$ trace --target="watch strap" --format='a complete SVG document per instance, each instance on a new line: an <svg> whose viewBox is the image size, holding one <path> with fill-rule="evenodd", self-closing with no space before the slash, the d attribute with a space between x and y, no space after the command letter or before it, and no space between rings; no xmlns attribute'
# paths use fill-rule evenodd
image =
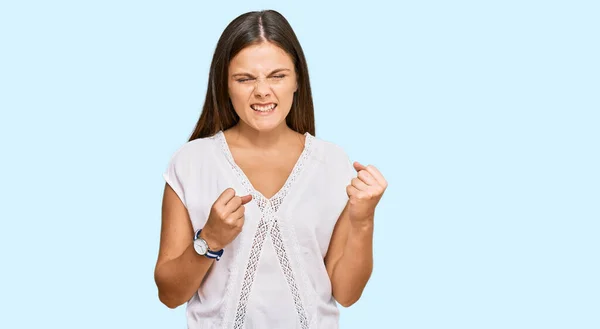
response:
<svg viewBox="0 0 600 329"><path fill-rule="evenodd" d="M218 261L219 261L224 252L224 249L222 249L218 251L214 251L210 249L210 247L206 249L208 250L204 256L209 257L207 258L215 259ZM202 230L203 229L198 229L194 235L194 241L200 239L200 234ZM208 246L208 243L205 244Z"/></svg>

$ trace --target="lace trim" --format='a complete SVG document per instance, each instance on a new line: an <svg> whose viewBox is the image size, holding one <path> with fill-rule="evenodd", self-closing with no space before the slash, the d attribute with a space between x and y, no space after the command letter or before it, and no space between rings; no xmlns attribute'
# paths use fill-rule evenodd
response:
<svg viewBox="0 0 600 329"><path fill-rule="evenodd" d="M265 209L268 202L273 206L275 212L277 212L279 208L293 183L302 169L305 161L310 154L312 144L314 137L307 132L305 134L305 146L300 156L291 172L281 189L275 193L272 197L268 199L253 187L248 178L235 161L232 155L224 135L222 131L220 131L214 136L219 140L221 149L224 153L232 168L241 183L248 193L251 194L258 205L262 213Z"/></svg>
<svg viewBox="0 0 600 329"><path fill-rule="evenodd" d="M276 218L278 226L280 237L284 246L287 246L287 251L292 257L288 259L292 272L299 276L295 277L299 285L299 292L302 293L302 299L305 312L307 316L308 328L316 328L316 316L315 301L318 297L313 289L310 289L311 283L307 271L303 271L303 263L299 257L293 257L293 255L301 255L302 252L295 233L295 229L293 223L289 221L281 220L278 215Z"/></svg>
<svg viewBox="0 0 600 329"><path fill-rule="evenodd" d="M249 258L246 266L244 279L240 293L240 298L236 312L234 324L234 328L242 328L245 320L247 305L255 275L257 270L262 249L267 234L269 230L269 222L266 220L264 215L262 216L255 234Z"/></svg>
<svg viewBox="0 0 600 329"><path fill-rule="evenodd" d="M272 242L278 257L281 266L293 296L300 323L302 329L307 329L309 323L306 312L301 301L300 294L293 272L283 241L280 228L277 219L275 219L270 232L271 234Z"/></svg>
<svg viewBox="0 0 600 329"><path fill-rule="evenodd" d="M221 148L242 185L257 203L261 213L261 217L252 244L249 258L246 267L235 314L234 329L242 329L245 321L247 305L263 248L267 235L271 235L271 239L287 282L291 290L301 326L304 329L310 328L306 311L303 305L302 300L285 247L278 222L274 215L279 209L290 189L303 167L305 161L309 156L313 139L313 136L308 133L305 134L305 146L298 160L281 189L268 199L253 187L248 178L234 160L222 131L215 136L220 142Z"/></svg>

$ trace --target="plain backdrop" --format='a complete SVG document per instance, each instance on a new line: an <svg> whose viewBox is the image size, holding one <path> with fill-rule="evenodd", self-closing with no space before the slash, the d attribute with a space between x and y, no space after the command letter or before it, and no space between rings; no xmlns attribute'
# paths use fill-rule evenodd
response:
<svg viewBox="0 0 600 329"><path fill-rule="evenodd" d="M375 271L359 303L341 311L341 328L514 328L600 328L600 146L600 7L598 1L431 1L288 2L264 1L4 1L0 2L0 133L2 185L0 203L0 328L185 328L185 306L172 310L160 304L152 276L159 243L161 197L165 185L161 175L174 151L186 142L199 116L205 93L211 56L222 30L234 17L251 10L276 9L286 16L298 35L308 61L315 102L318 137L341 145L354 160L378 166L390 183L376 214Z"/></svg>

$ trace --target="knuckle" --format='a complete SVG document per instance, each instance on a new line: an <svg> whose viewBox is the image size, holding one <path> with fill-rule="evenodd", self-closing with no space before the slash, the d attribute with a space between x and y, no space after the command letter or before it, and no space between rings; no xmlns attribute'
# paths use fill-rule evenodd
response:
<svg viewBox="0 0 600 329"><path fill-rule="evenodd" d="M223 210L220 210L219 213L219 217L225 220L227 220L228 216L229 215L227 211Z"/></svg>

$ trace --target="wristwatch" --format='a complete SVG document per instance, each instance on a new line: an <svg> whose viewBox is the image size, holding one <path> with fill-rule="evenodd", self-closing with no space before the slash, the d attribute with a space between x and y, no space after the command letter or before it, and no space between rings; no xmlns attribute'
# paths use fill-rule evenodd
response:
<svg viewBox="0 0 600 329"><path fill-rule="evenodd" d="M222 249L218 251L211 251L206 241L200 237L200 233L203 229L200 229L195 233L194 238L194 250L200 255L219 261L221 257L223 254L224 250Z"/></svg>

